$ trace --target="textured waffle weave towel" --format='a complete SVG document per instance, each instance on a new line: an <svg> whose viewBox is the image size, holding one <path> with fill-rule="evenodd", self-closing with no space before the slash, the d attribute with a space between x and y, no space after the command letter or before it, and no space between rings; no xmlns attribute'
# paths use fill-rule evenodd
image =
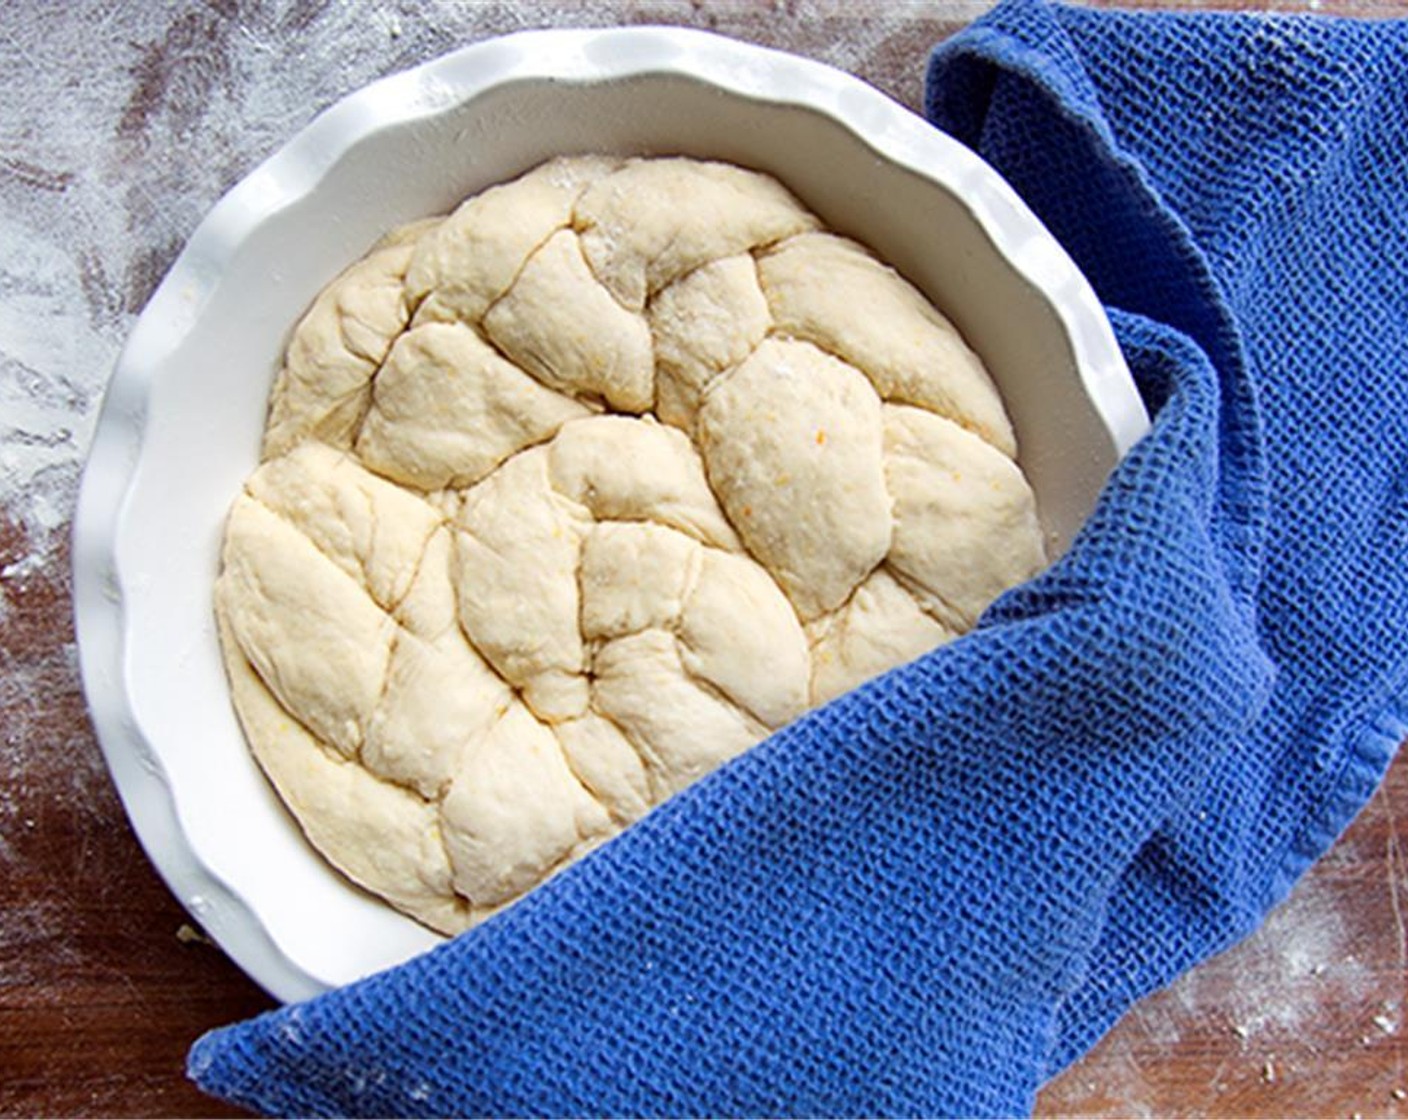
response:
<svg viewBox="0 0 1408 1120"><path fill-rule="evenodd" d="M1074 549L1044 576L998 600L978 631L802 720L690 790L484 927L392 972L201 1039L190 1072L209 1091L269 1112L305 1114L1007 1114L1028 1111L1039 1083L1085 1051L1133 1001L1249 931L1369 797L1408 723L1408 26L1278 17L1100 13L1013 0L941 47L929 73L929 114L999 168L1073 254L1105 302L1156 424L1117 471Z"/></svg>

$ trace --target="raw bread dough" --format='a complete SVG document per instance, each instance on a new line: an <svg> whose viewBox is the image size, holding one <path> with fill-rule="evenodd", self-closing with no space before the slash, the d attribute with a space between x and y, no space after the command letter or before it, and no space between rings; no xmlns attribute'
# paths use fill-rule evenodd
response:
<svg viewBox="0 0 1408 1120"><path fill-rule="evenodd" d="M856 243L829 233L772 178L726 165L681 159L560 158L470 199L451 215L398 230L322 292L295 331L273 394L261 465L233 503L214 600L235 703L252 751L312 842L350 878L437 930L455 933L507 904L692 782L815 706L968 630L991 599L1044 565L1041 531L1002 404L977 355L918 291Z"/></svg>

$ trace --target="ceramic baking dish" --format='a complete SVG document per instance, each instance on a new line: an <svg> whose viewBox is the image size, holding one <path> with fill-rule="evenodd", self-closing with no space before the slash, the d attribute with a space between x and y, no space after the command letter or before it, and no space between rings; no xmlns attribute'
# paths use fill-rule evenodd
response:
<svg viewBox="0 0 1408 1120"><path fill-rule="evenodd" d="M807 60L691 30L534 31L478 44L367 87L329 109L230 192L202 223L138 321L113 373L83 482L75 530L75 592L82 673L99 739L132 821L150 857L195 918L254 979L281 999L301 998L395 963L436 943L436 935L349 884L306 844L246 750L232 710L218 651L210 600L224 515L257 456L269 388L290 329L319 288L397 223L447 210L469 193L513 176L554 154L595 151L712 157L771 172L832 227L865 242L927 292L987 361L1007 404L1055 552L1064 548L1089 512L1108 473L1148 423L1105 316L1069 257L1003 181L974 154L856 78Z"/></svg>

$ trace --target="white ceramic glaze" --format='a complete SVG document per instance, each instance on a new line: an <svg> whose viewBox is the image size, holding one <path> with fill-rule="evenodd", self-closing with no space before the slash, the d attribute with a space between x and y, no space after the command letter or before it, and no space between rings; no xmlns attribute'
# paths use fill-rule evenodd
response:
<svg viewBox="0 0 1408 1120"><path fill-rule="evenodd" d="M931 296L986 358L1008 404L1047 528L1060 551L1083 522L1112 466L1148 424L1102 309L1069 258L1006 184L975 155L861 81L818 63L695 31L648 29L529 32L479 44L371 85L333 106L231 191L205 219L142 314L114 370L83 482L75 530L75 590L82 673L98 735L124 802L149 856L193 915L255 980L281 999L302 998L400 961L437 942L436 936L346 883L306 844L244 748L221 667L210 605L223 518L244 477L255 467L269 387L290 328L318 290L397 222L445 211L469 193L516 175L555 153L597 151L719 158L774 173L831 226L872 246Z"/></svg>

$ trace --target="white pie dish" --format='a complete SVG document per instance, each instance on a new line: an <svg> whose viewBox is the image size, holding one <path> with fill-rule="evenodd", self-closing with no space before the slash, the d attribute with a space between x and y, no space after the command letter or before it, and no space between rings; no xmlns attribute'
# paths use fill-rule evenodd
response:
<svg viewBox="0 0 1408 1120"><path fill-rule="evenodd" d="M1147 418L1098 300L1069 258L1003 181L975 155L857 79L810 61L690 30L532 31L479 44L366 87L327 111L228 194L202 223L141 316L114 370L83 481L75 531L75 597L83 680L100 741L138 835L173 891L246 973L282 1000L305 997L406 959L440 938L349 884L306 844L244 747L221 665L210 601L224 516L243 479L256 465L267 395L288 332L317 291L394 224L449 209L464 196L559 153L597 151L719 158L775 174L830 226L863 241L926 291L986 360L1005 399L1054 549L1062 551L1088 514L1111 468L1147 427Z"/></svg>

